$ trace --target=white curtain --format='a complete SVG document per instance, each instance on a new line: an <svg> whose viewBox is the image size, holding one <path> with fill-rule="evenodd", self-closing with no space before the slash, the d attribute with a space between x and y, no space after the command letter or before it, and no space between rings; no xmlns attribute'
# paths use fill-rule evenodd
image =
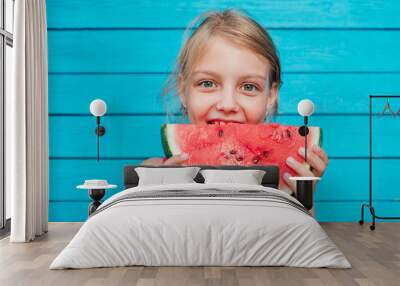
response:
<svg viewBox="0 0 400 286"><path fill-rule="evenodd" d="M14 62L12 80L12 92L10 97L6 98L6 187L11 189L11 231L10 242L26 242L30 241L46 232L48 228L48 86L47 31L45 0L17 0L15 4L13 52Z"/></svg>

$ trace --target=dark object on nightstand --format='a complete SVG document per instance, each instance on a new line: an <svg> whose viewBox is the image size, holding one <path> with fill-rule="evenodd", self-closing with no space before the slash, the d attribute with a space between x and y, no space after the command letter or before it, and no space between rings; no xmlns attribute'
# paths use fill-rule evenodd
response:
<svg viewBox="0 0 400 286"><path fill-rule="evenodd" d="M89 189L88 191L90 198L94 201L89 205L88 212L89 216L100 206L101 202L100 202L103 197L104 197L105 193L105 189Z"/></svg>
<svg viewBox="0 0 400 286"><path fill-rule="evenodd" d="M316 181L322 179L318 177L291 177L288 179L295 181L296 181L296 190L297 194L296 197L298 201L302 203L304 207L308 210L311 210L313 206L313 181Z"/></svg>
<svg viewBox="0 0 400 286"><path fill-rule="evenodd" d="M309 211L313 206L313 191L312 187L313 182L311 181L298 181L296 182L297 186L297 198Z"/></svg>

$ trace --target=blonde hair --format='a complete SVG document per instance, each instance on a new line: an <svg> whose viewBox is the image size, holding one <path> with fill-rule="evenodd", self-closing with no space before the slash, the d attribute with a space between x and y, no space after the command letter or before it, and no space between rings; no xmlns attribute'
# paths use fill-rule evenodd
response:
<svg viewBox="0 0 400 286"><path fill-rule="evenodd" d="M274 83L279 87L281 84L281 71L280 62L276 48L272 40L267 31L254 20L240 10L235 10L229 9L221 11L211 11L203 13L192 21L185 30L182 46L177 58L174 71L169 77L163 91L162 95L169 95L171 91L175 92L174 97L179 91L179 86L180 80L184 80L184 92L186 95L187 84L187 80L190 76L194 68L195 64L203 54L208 42L212 37L221 36L237 44L249 49L267 59L271 67L269 78L270 89ZM276 113L278 104L276 100L276 104L268 109L266 116L271 116ZM197 29L190 35L190 31L194 29L192 28L201 21ZM185 116L186 110L182 104L180 109Z"/></svg>

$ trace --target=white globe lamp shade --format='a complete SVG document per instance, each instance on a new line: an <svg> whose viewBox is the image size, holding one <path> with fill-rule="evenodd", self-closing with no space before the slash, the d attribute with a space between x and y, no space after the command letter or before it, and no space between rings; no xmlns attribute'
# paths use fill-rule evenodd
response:
<svg viewBox="0 0 400 286"><path fill-rule="evenodd" d="M99 99L96 99L92 101L90 105L90 110L91 114L92 114L97 117L101 117L102 116L106 113L107 109L107 105L106 104L103 100Z"/></svg>
<svg viewBox="0 0 400 286"><path fill-rule="evenodd" d="M298 104L298 112L301 116L306 117L306 116L310 116L313 114L314 110L314 105L312 101L308 99L302 99Z"/></svg>

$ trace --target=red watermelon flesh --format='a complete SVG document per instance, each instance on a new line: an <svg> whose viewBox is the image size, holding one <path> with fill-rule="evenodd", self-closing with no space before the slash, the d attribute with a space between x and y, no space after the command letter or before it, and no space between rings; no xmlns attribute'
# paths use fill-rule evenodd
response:
<svg viewBox="0 0 400 286"><path fill-rule="evenodd" d="M305 160L298 153L298 149L304 146L305 141L298 131L299 126L288 126L277 124L247 124L229 123L224 125L216 124L203 124L199 125L191 124L165 124L161 126L162 141L165 154L168 157L186 152L190 156L184 165L240 165L244 166L255 165L278 165L280 169L280 181L279 188L290 192L283 178L284 173L288 172L293 175L297 175L286 163L286 159L291 156L303 164ZM309 147L314 144L321 145L322 141L322 129L318 127L309 127L309 133L307 137L307 143Z"/></svg>

